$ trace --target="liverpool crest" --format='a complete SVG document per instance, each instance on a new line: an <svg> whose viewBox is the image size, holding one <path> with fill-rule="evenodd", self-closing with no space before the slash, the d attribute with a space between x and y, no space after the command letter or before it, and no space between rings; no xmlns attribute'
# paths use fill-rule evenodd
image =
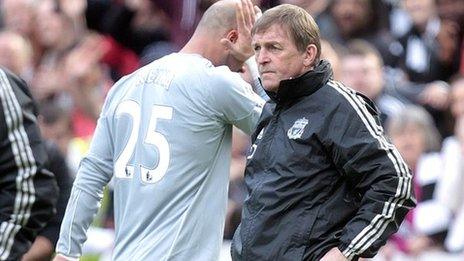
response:
<svg viewBox="0 0 464 261"><path fill-rule="evenodd" d="M296 139L301 138L305 128L309 121L304 116L303 118L296 120L292 127L288 130L287 134L289 139Z"/></svg>

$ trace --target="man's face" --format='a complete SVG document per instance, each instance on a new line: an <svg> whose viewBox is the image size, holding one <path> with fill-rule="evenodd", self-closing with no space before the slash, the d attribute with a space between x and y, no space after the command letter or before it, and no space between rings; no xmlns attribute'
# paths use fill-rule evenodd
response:
<svg viewBox="0 0 464 261"><path fill-rule="evenodd" d="M402 128L391 131L390 135L393 143L397 148L400 153L408 165L413 169L416 165L418 160L422 154L426 151L425 135L421 128L411 123Z"/></svg>
<svg viewBox="0 0 464 261"><path fill-rule="evenodd" d="M411 18L414 24L420 26L425 26L427 22L433 15L435 11L435 1L431 0L406 0L402 2L404 6L404 9L407 11Z"/></svg>
<svg viewBox="0 0 464 261"><path fill-rule="evenodd" d="M370 19L369 16L369 4L367 0L339 0L334 3L332 10L332 14L337 25L344 36L349 36L361 30L368 25Z"/></svg>
<svg viewBox="0 0 464 261"><path fill-rule="evenodd" d="M274 24L264 31L256 33L252 39L252 44L255 51L255 58L257 62L259 71L263 85L266 90L276 92L279 86L280 81L301 76L305 71L309 70L304 64L305 58L307 58L306 52L300 52L297 48L292 39L280 25Z"/></svg>
<svg viewBox="0 0 464 261"><path fill-rule="evenodd" d="M377 58L373 55L362 56L360 55L348 55L342 59L342 82L348 86L372 99L376 99L381 92L383 88L384 80L383 78L382 67Z"/></svg>
<svg viewBox="0 0 464 261"><path fill-rule="evenodd" d="M32 32L35 13L34 9L31 6L30 1L20 0L4 0L0 5L1 5L5 27L24 36L28 35Z"/></svg>

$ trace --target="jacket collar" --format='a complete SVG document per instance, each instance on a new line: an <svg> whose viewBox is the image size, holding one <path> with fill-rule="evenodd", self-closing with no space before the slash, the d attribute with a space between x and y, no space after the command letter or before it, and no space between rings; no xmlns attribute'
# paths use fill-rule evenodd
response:
<svg viewBox="0 0 464 261"><path fill-rule="evenodd" d="M332 70L329 62L321 60L316 67L312 70L305 73L297 78L284 80L281 81L277 92L271 92L265 91L268 95L275 103L280 104L288 102L304 96L308 96L315 92L327 83L330 78L332 78Z"/></svg>

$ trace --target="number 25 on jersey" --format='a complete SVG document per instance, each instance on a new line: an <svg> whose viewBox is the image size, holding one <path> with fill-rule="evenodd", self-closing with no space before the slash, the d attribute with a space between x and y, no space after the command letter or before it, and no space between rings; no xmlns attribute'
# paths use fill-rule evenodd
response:
<svg viewBox="0 0 464 261"><path fill-rule="evenodd" d="M155 183L162 179L168 169L170 157L170 150L168 142L165 136L156 131L157 120L160 119L172 120L173 108L165 106L155 105L152 107L150 120L147 132L144 136L143 145L155 145L158 151L159 158L157 166L151 168L142 163L134 164L139 166L142 180L145 183ZM138 140L140 127L141 115L141 109L139 104L132 100L126 100L119 104L118 108L116 110L116 116L120 116L123 114L127 114L132 120L132 126L129 138L122 151L116 160L114 166L115 176L118 178L133 178L134 172L134 165L130 165L129 162L133 155Z"/></svg>

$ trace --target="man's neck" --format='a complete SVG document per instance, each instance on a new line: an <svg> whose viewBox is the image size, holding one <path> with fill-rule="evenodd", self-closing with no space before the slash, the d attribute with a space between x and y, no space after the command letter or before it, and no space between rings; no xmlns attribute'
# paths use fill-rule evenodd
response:
<svg viewBox="0 0 464 261"><path fill-rule="evenodd" d="M213 65L217 66L217 59L215 53L215 49L213 45L212 47L211 41L206 41L201 39L203 38L199 37L195 37L195 36L178 52L180 53L193 54L197 54L207 59L213 63Z"/></svg>

